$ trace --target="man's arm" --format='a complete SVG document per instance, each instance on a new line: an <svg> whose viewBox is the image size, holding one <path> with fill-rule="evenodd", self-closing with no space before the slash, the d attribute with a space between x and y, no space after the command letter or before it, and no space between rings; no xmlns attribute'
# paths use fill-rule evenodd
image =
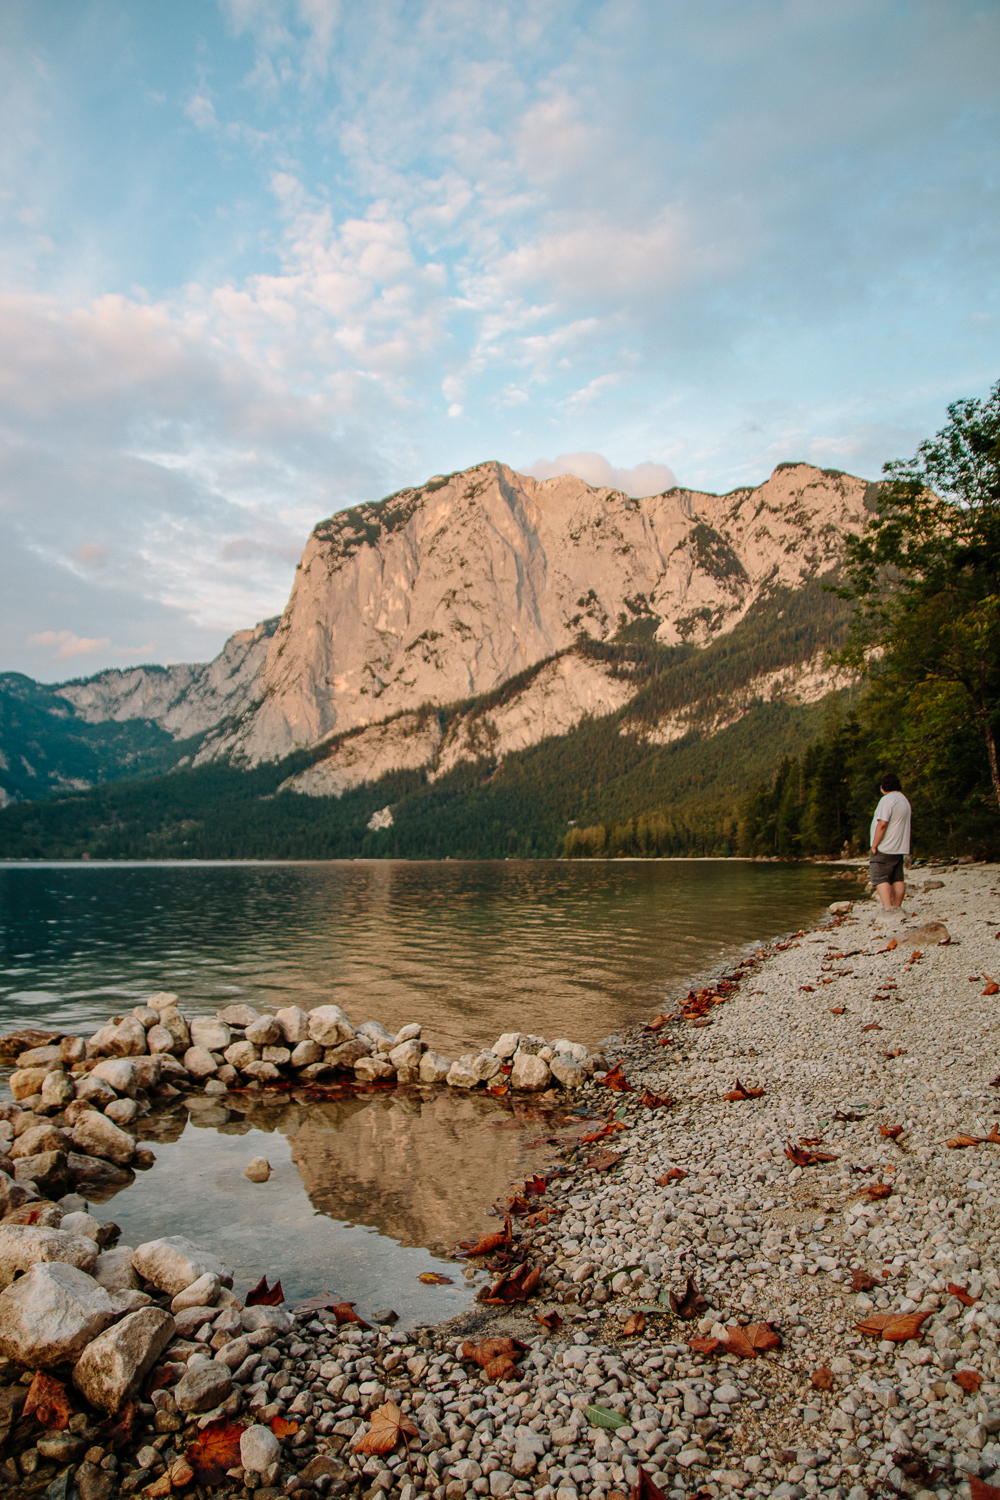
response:
<svg viewBox="0 0 1000 1500"><path fill-rule="evenodd" d="M878 853L878 847L888 827L888 820L879 819L876 825L874 836L872 840L871 851L874 855Z"/></svg>

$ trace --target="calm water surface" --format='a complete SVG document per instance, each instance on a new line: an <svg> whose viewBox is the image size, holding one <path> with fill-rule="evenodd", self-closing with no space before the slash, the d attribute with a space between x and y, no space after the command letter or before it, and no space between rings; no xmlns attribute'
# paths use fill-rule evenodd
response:
<svg viewBox="0 0 1000 1500"><path fill-rule="evenodd" d="M357 862L330 863L9 865L0 869L0 1032L24 1025L53 1025L85 1035L155 990L173 990L188 1014L208 1014L237 998L259 1009L337 1001L356 1023L375 1018L392 1030L419 1019L429 1044L451 1056L490 1044L503 1031L521 1030L595 1043L610 1032L645 1018L698 974L712 972L751 944L811 922L838 891L823 868L719 862ZM277 1272L291 1296L327 1289L358 1301L363 1311L392 1303L407 1322L449 1315L468 1299L468 1288L453 1265L454 1287L425 1288L416 1278L461 1235L480 1231L483 1212L511 1178L537 1164L538 1121L518 1120L501 1102L411 1091L251 1105L245 1095L177 1110L149 1125L158 1164L115 1199L112 1212L129 1244L165 1232L187 1232L213 1245L236 1265L240 1285ZM263 1187L246 1183L241 1168L256 1154L267 1155L276 1172Z"/></svg>

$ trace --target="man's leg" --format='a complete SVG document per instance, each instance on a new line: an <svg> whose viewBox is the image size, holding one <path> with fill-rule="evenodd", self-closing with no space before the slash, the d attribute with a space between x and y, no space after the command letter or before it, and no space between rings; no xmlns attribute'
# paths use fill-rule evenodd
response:
<svg viewBox="0 0 1000 1500"><path fill-rule="evenodd" d="M881 882L876 888L882 907L887 910L893 907L895 903L893 898L895 889L893 885L888 882Z"/></svg>
<svg viewBox="0 0 1000 1500"><path fill-rule="evenodd" d="M895 907L901 907L905 894L905 882L894 882L891 888L892 897L891 904Z"/></svg>

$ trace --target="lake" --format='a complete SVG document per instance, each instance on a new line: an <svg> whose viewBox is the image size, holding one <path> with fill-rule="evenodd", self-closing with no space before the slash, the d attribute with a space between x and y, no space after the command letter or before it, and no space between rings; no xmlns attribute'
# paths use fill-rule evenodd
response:
<svg viewBox="0 0 1000 1500"><path fill-rule="evenodd" d="M356 1024L374 1018L392 1030L418 1020L430 1045L450 1056L491 1044L502 1031L521 1031L594 1043L615 1030L647 1019L698 976L714 973L754 944L812 922L841 891L827 867L726 861L351 862L0 865L0 1033L26 1025L52 1025L85 1035L156 990L175 991L185 1014L209 1014L237 998L259 1009L338 1002ZM370 1311L390 1303L407 1323L446 1317L467 1304L470 1286L454 1264L439 1259L461 1237L482 1231L485 1212L511 1179L539 1165L539 1111L444 1090L333 1096L320 1103L285 1095L273 1101L241 1095L177 1106L145 1123L158 1161L108 1207L129 1244L164 1233L188 1233L228 1256L244 1289L263 1273L280 1275L289 1297L331 1290ZM275 1171L266 1185L249 1185L241 1170L253 1155L267 1155ZM416 1278L431 1269L453 1276L453 1285L427 1287Z"/></svg>

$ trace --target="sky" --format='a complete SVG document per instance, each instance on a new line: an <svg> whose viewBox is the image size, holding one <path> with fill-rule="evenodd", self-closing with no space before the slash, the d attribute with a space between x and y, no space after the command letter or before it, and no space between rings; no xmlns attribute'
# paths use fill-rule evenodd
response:
<svg viewBox="0 0 1000 1500"><path fill-rule="evenodd" d="M0 668L55 682L119 665L211 659L231 632L282 610L310 527L336 510L493 458L541 478L567 471L641 496L679 484L715 492L762 481L779 461L802 460L871 477L944 424L948 402L985 393L1000 374L997 169L1000 5L966 0L610 0L169 0L4 0L0 20Z"/></svg>

